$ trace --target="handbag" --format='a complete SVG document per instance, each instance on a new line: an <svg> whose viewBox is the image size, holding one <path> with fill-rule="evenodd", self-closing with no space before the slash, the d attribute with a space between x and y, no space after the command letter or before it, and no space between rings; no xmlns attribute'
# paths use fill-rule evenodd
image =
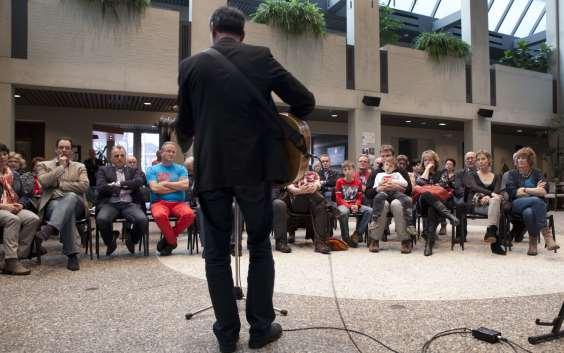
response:
<svg viewBox="0 0 564 353"><path fill-rule="evenodd" d="M263 111L263 117L270 128L271 134L264 135L265 147L265 175L266 179L274 182L275 184L285 186L301 178L307 170L310 155L309 151L311 147L311 133L308 125L300 119L288 113L278 114L274 107L268 103L266 99L238 68L222 54L214 48L207 48L204 52L221 62L225 68L247 87L252 96L259 104Z"/></svg>
<svg viewBox="0 0 564 353"><path fill-rule="evenodd" d="M332 237L331 237L327 239L326 243L330 248L333 251L344 251L349 249L348 245L343 240Z"/></svg>
<svg viewBox="0 0 564 353"><path fill-rule="evenodd" d="M423 186L419 185L415 186L412 191L412 197L414 201L417 201L422 194L426 192L430 192L434 196L441 201L446 201L452 197L452 192L446 189L439 185L428 184Z"/></svg>

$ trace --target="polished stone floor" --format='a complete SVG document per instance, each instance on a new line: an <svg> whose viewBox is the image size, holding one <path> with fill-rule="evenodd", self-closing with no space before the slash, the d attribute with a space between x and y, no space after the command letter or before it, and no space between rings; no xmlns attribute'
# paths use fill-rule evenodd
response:
<svg viewBox="0 0 564 353"><path fill-rule="evenodd" d="M275 252L276 272L275 306L288 310L289 315L276 318L286 329L320 326L342 327L331 286L331 267L340 310L348 327L370 335L401 353L417 353L428 339L440 331L460 327L476 328L482 326L494 329L533 352L564 353L564 340L532 346L527 343L527 336L548 332L550 328L535 326L534 318L554 319L564 299L564 252L550 253L541 248L537 257L526 256L526 243L517 244L509 255L504 257L491 255L482 241L483 221L474 221L469 225L470 237L465 249L451 251L445 236L432 257L423 257L423 242L417 244L414 254L404 255L399 254L399 243L392 238L382 245L383 250L376 254L369 253L365 246L327 256L314 253L310 242L303 239L303 233L299 233L291 255ZM152 231L151 256L130 255L121 243L116 255L91 261L86 257L81 258L81 271L67 272L60 244L54 239L46 243L49 252L41 266L28 262L33 274L25 277L0 276L0 352L219 352L210 328L214 319L212 310L186 321L185 314L210 304L200 254L187 254L184 238L172 257L160 258L153 253L159 234L155 227ZM285 332L281 340L257 352L356 352L345 331L310 330L297 332ZM486 344L467 336L453 335L440 338L431 345L431 352L513 352L508 346ZM353 337L362 352L390 352L377 343L353 333ZM248 326L244 319L244 303L240 303L243 327L239 349L242 353L252 351L246 346ZM557 232L564 229L564 212L555 213ZM240 264L244 280L249 254L244 250Z"/></svg>

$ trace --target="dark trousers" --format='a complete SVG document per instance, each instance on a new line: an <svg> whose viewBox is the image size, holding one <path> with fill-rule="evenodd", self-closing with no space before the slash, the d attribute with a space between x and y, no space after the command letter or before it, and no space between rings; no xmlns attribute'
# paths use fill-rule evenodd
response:
<svg viewBox="0 0 564 353"><path fill-rule="evenodd" d="M123 217L133 226L131 233L131 241L135 244L139 242L143 234L146 230L148 221L146 216L139 205L132 203L118 203L114 204L106 203L101 206L96 216L96 223L105 244L109 245L114 241L112 232L113 228L113 222L116 218Z"/></svg>
<svg viewBox="0 0 564 353"><path fill-rule="evenodd" d="M269 236L271 231L273 214L271 196L271 187L269 183L263 183L257 186L241 186L217 189L200 193L199 198L204 217L204 226L206 230L206 274L210 295L216 318L213 330L220 344L230 344L237 338L240 328L240 322L234 292L234 287L230 262L230 239L232 231L232 202L234 196L244 215L248 235L247 244L249 251L249 266L247 282L246 316L249 323L251 336L261 336L267 333L275 317L272 300L274 283L274 263Z"/></svg>

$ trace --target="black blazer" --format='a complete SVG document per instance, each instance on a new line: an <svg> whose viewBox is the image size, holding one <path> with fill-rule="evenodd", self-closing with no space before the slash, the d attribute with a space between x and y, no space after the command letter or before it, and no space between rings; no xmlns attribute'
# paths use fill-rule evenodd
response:
<svg viewBox="0 0 564 353"><path fill-rule="evenodd" d="M117 181L116 168L110 165L111 166L100 167L96 174L96 185L97 199L96 206L100 206L109 202L112 195L119 196L120 188L115 186L107 185L113 182ZM140 205L142 209L145 209L145 201L140 189L145 183L145 179L141 171L138 169L124 166L125 182L122 183L126 188L131 190L132 201Z"/></svg>
<svg viewBox="0 0 564 353"><path fill-rule="evenodd" d="M194 170L195 178L195 189L199 192L239 185L255 185L261 182L274 180L272 166L266 163L268 142L276 133L267 121L265 114L246 87L213 57L204 53L198 53L183 61L179 69L179 111L176 123L176 130L180 140L193 140L195 160ZM314 96L273 58L268 48L244 44L230 38L223 38L213 46L237 67L249 80L265 98L272 108L272 112L266 116L273 120L275 107L271 96L272 91L290 106L290 112L302 118L313 110L315 103Z"/></svg>

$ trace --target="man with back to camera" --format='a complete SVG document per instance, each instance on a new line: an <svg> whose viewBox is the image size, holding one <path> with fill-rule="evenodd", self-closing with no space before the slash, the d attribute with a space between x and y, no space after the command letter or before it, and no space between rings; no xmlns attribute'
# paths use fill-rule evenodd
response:
<svg viewBox="0 0 564 353"><path fill-rule="evenodd" d="M246 316L250 326L249 348L260 348L278 339L282 333L281 325L273 322L275 318L272 301L274 282L274 264L269 236L272 226L271 182L288 175L287 167L282 161L269 159L268 146L272 146L273 134L279 135L274 122L276 109L271 96L272 90L290 106L290 112L299 117L309 114L315 106L314 96L273 58L268 48L243 44L245 18L243 13L233 7L220 7L211 15L210 26L214 48L238 69L250 81L250 85L238 78L236 73L222 61L222 57L208 51L194 55L181 63L179 75L179 111L176 128L180 140L188 141L183 147L186 151L194 137L195 175L195 186L204 215L206 232L206 276L216 318L213 328L221 352L235 352L239 338L240 324L230 264L229 246L232 223L232 202L235 197L243 212L248 231L249 265ZM271 109L267 112L260 103L264 98ZM251 90L251 85L256 87L257 94Z"/></svg>

